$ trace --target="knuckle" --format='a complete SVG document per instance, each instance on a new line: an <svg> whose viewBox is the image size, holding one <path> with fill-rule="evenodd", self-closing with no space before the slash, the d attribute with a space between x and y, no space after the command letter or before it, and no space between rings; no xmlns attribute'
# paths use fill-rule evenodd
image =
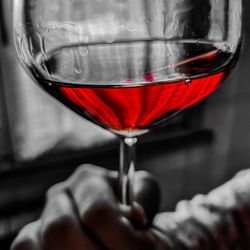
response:
<svg viewBox="0 0 250 250"><path fill-rule="evenodd" d="M86 163L87 164L80 165L74 172L72 176L72 178L82 178L95 175L97 176L101 176L106 175L109 171L103 168L92 164Z"/></svg>
<svg viewBox="0 0 250 250"><path fill-rule="evenodd" d="M75 183L77 183L82 180L88 178L88 177L93 175L95 171L93 170L97 168L96 166L89 164L84 164L82 165L76 169L68 180L68 182L69 186L70 186Z"/></svg>
<svg viewBox="0 0 250 250"><path fill-rule="evenodd" d="M74 175L87 175L98 171L100 168L94 165L86 163L86 164L81 165L77 168L73 174Z"/></svg>
<svg viewBox="0 0 250 250"><path fill-rule="evenodd" d="M40 222L38 221L31 223L24 227L19 234L12 244L10 249L13 250L36 250L37 248L38 241L37 234L38 228L39 230Z"/></svg>
<svg viewBox="0 0 250 250"><path fill-rule="evenodd" d="M53 197L58 193L65 189L65 185L62 181L61 183L59 183L55 185L54 185L47 190L46 195L47 199L50 199L48 198Z"/></svg>
<svg viewBox="0 0 250 250"><path fill-rule="evenodd" d="M108 176L109 171L100 167L94 165L88 164L84 164L77 168L75 171L67 181L67 187L71 189L73 189L79 185L79 184L84 182L85 180L85 183L89 183L90 180L98 179L105 179L106 176Z"/></svg>

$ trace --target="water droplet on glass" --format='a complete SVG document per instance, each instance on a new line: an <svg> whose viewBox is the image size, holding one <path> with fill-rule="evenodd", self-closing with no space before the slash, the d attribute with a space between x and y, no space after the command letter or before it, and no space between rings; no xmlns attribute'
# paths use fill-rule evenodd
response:
<svg viewBox="0 0 250 250"><path fill-rule="evenodd" d="M82 73L82 69L83 68L79 67L79 65L75 65L75 69L74 67L75 73L80 75Z"/></svg>
<svg viewBox="0 0 250 250"><path fill-rule="evenodd" d="M81 59L80 53L77 53L77 51L73 51L74 57L74 69L76 74L80 74L84 71L83 70Z"/></svg>
<svg viewBox="0 0 250 250"><path fill-rule="evenodd" d="M46 58L46 52L45 43L45 39L38 33L36 34L38 38L40 43L40 48L42 53Z"/></svg>
<svg viewBox="0 0 250 250"><path fill-rule="evenodd" d="M192 84L192 80L191 79L187 79L184 81L186 86L190 86Z"/></svg>
<svg viewBox="0 0 250 250"><path fill-rule="evenodd" d="M50 66L46 60L45 61L41 63L41 66L47 74L49 76L51 76Z"/></svg>
<svg viewBox="0 0 250 250"><path fill-rule="evenodd" d="M221 45L220 43L219 50L220 50L224 52L230 52L232 49L231 45L227 43L222 43Z"/></svg>
<svg viewBox="0 0 250 250"><path fill-rule="evenodd" d="M110 35L110 36L105 38L105 42L109 43L113 43L115 39L115 36Z"/></svg>
<svg viewBox="0 0 250 250"><path fill-rule="evenodd" d="M28 63L28 59L27 59L25 51L25 46L24 39L25 38L21 37L20 42L20 47L22 59L27 63Z"/></svg>
<svg viewBox="0 0 250 250"><path fill-rule="evenodd" d="M79 47L79 52L82 57L83 55L83 57L88 55L89 51L87 47Z"/></svg>
<svg viewBox="0 0 250 250"><path fill-rule="evenodd" d="M32 39L33 38L29 37L29 50L32 56L36 55L35 54L33 43Z"/></svg>
<svg viewBox="0 0 250 250"><path fill-rule="evenodd" d="M24 25L20 24L18 33L24 35L22 34L26 34L26 30Z"/></svg>

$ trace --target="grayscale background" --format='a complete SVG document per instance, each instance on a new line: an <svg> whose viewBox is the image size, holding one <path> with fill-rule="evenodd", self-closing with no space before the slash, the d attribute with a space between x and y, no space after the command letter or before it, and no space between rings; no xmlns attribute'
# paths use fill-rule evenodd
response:
<svg viewBox="0 0 250 250"><path fill-rule="evenodd" d="M7 250L14 237L21 228L38 217L44 204L45 192L52 185L67 178L74 170L79 165L86 162L96 164L111 169L116 169L119 163L119 144L113 135L81 119L38 88L30 79L18 63L15 54L12 38L12 13L11 0L0 0L0 7L0 175L0 250ZM163 196L161 210L174 210L177 201L190 198L196 193L206 193L229 179L240 170L250 167L250 18L250 4L249 0L244 0L244 39L242 51L237 65L230 76L218 91L174 120L167 126L141 139L138 146L138 162L139 168L149 171L157 177L161 185Z"/></svg>

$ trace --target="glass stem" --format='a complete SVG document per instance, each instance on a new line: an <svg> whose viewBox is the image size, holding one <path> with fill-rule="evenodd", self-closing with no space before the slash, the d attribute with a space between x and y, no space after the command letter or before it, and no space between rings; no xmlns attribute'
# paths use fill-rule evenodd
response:
<svg viewBox="0 0 250 250"><path fill-rule="evenodd" d="M136 147L137 138L122 138L120 146L120 165L119 178L120 198L120 202L123 204L128 205L132 205L133 199L133 177L135 169L136 151L135 149Z"/></svg>

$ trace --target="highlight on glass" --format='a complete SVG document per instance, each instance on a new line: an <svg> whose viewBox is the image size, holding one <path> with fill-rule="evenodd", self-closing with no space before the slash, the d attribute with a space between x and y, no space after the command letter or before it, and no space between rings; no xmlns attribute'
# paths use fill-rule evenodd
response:
<svg viewBox="0 0 250 250"><path fill-rule="evenodd" d="M135 164L135 148L137 137L149 132L158 126L165 123L175 115L200 101L217 89L230 72L235 63L240 50L242 34L242 0L234 0L126 0L14 0L14 36L17 53L22 64L34 81L44 90L84 118L116 134L121 140L119 180L121 202L130 205L133 201L132 183Z"/></svg>

